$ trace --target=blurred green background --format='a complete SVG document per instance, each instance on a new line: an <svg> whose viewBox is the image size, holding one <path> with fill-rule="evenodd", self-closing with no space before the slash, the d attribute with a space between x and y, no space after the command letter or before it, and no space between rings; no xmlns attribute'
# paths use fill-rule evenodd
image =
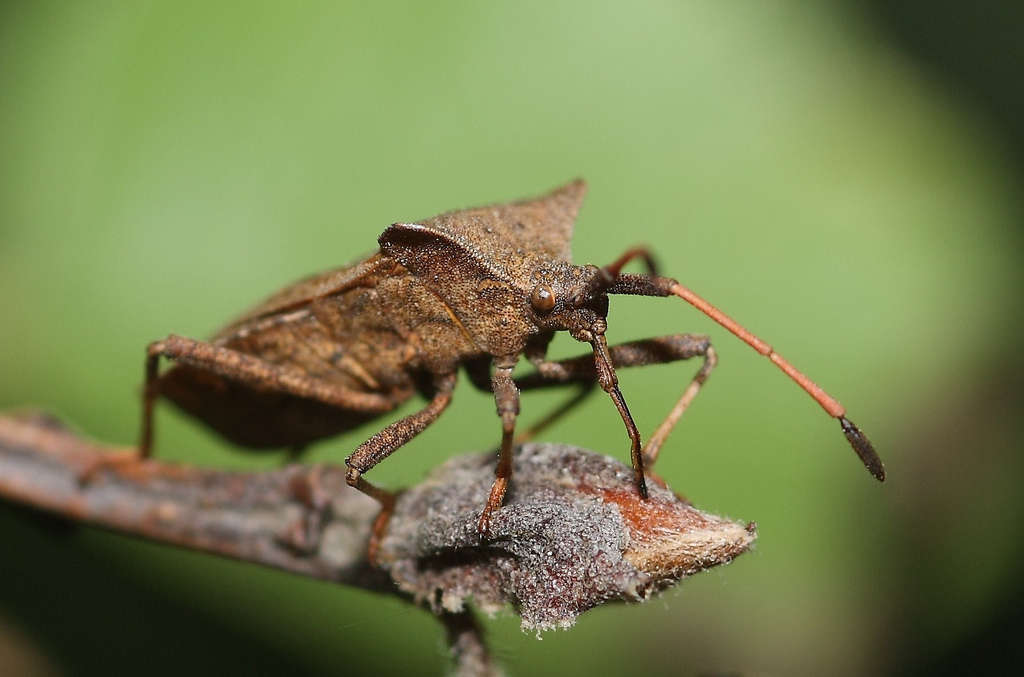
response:
<svg viewBox="0 0 1024 677"><path fill-rule="evenodd" d="M711 333L722 362L665 450L658 472L705 510L759 522L758 546L732 565L696 577L648 605L593 610L568 632L524 636L511 612L486 623L495 652L511 674L936 674L1020 654L1022 463L1016 432L1021 402L1019 271L1022 149L1019 14L1010 3L946 14L940 4L905 1L892 3L538 2L345 3L65 2L4 3L0 27L0 407L45 406L99 439L128 443L135 437L144 345L171 332L202 337L285 282L368 253L385 225L459 207L531 196L580 175L591 184L573 244L576 262L606 264L631 244L653 245L664 269L741 320L843 401L876 443L891 478L880 486L860 467L832 420L763 359L680 301L615 298L608 338L618 341L680 331ZM446 667L441 628L428 614L390 599L53 522L12 506L0 506L0 669L75 674L441 673ZM455 452L490 448L500 434L490 398L463 383L442 420L372 474L386 486L409 484ZM158 454L168 459L235 468L273 468L283 455L241 453L165 406L158 410ZM684 364L621 372L622 388L643 431L651 432L697 366ZM596 396L546 436L627 458L625 435L608 399ZM309 459L339 461L380 423L312 448ZM523 422L539 415L566 393L524 395ZM566 338L555 343L559 357L583 350Z"/></svg>

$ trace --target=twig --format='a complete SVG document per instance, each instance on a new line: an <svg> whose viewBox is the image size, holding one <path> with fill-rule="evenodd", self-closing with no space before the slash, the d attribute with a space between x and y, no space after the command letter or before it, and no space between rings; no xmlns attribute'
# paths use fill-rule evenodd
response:
<svg viewBox="0 0 1024 677"><path fill-rule="evenodd" d="M0 416L0 497L85 522L157 541L275 567L303 575L405 597L432 609L444 622L461 675L493 672L478 626L465 605L469 599L487 612L512 604L528 630L568 627L581 612L610 600L641 601L692 573L726 562L745 551L755 538L754 527L702 513L664 487L652 482L650 500L640 500L632 484L632 471L617 460L564 445L526 444L515 452L515 481L486 538L477 533L478 517L494 475L491 455L458 456L436 469L426 480L402 493L380 545L376 567L366 559L366 545L378 505L346 485L343 466L293 466L257 473L208 470L151 460L134 461L130 450L89 442L46 415Z"/></svg>

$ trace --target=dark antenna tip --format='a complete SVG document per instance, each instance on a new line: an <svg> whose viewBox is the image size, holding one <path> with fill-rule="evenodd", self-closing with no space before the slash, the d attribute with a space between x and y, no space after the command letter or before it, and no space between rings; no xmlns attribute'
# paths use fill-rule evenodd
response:
<svg viewBox="0 0 1024 677"><path fill-rule="evenodd" d="M838 418L845 436L864 465L872 475L880 482L884 481L886 475L882 461L867 438L855 424L844 416Z"/></svg>

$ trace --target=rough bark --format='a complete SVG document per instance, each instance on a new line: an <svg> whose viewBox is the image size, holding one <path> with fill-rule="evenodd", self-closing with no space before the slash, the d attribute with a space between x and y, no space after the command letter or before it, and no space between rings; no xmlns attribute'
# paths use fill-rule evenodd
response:
<svg viewBox="0 0 1024 677"><path fill-rule="evenodd" d="M755 539L755 527L706 514L654 481L649 501L640 500L634 488L632 470L615 459L565 445L527 444L515 450L515 481L485 537L477 533L478 518L493 479L494 461L492 454L456 456L400 495L374 564L367 560L367 541L378 510L374 502L346 485L344 466L290 466L270 472L225 472L151 460L135 461L130 450L91 442L43 414L0 416L0 498L32 506L71 519L178 546L262 564L302 575L404 597L431 609L444 622L460 674L485 674L495 670L467 601L488 612L511 604L521 616L523 629L539 630L568 626L586 609L611 601L642 601L686 576L729 561L746 550Z"/></svg>

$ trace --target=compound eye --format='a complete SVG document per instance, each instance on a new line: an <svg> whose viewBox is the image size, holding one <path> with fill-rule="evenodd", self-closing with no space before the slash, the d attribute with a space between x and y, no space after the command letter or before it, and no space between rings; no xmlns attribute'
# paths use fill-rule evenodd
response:
<svg viewBox="0 0 1024 677"><path fill-rule="evenodd" d="M556 301L554 292L547 284L539 284L533 289L530 299L531 304L535 311L539 313L548 313L554 308Z"/></svg>

